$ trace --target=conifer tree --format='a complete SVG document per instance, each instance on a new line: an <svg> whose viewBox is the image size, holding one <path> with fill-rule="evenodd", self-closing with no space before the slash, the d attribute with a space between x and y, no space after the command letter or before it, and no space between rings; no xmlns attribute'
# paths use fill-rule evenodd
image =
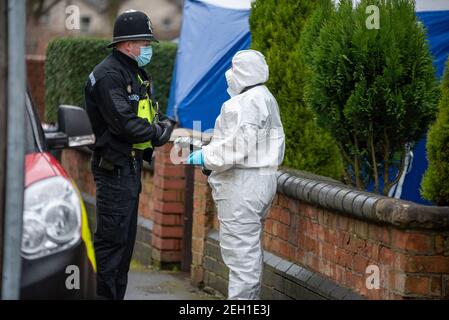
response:
<svg viewBox="0 0 449 320"><path fill-rule="evenodd" d="M445 206L449 205L449 60L448 60L441 88L442 93L439 105L439 112L436 121L431 127L428 133L427 146L427 156L429 163L428 168L422 180L422 194L424 198L434 202L438 205Z"/></svg>
<svg viewBox="0 0 449 320"><path fill-rule="evenodd" d="M319 115L320 123L331 132L343 156L348 180L359 189L366 189L369 184L373 182L375 191L386 195L390 189L398 180L403 172L406 152L405 145L414 143L422 137L436 113L438 90L431 57L426 40L424 27L416 19L413 0L363 0L355 6L350 0L342 0L338 7L328 7L325 15L322 11L316 11L306 28L302 43L306 53L304 57L309 73L306 92L306 101ZM372 27L370 21L376 14L379 22L378 28Z"/></svg>
<svg viewBox="0 0 449 320"><path fill-rule="evenodd" d="M315 112L305 105L304 98L304 85L308 80L305 74L305 68L303 60L303 51L300 46L300 40L303 28L307 19L320 3L320 1L306 0L257 0L253 6L250 19L252 38L252 48L261 51L265 56L270 68L270 79L268 83L269 89L277 99L280 109L283 124L286 135L286 152L284 165L290 167L307 171L335 178L341 178L343 171L341 156L335 143L329 133L317 125Z"/></svg>

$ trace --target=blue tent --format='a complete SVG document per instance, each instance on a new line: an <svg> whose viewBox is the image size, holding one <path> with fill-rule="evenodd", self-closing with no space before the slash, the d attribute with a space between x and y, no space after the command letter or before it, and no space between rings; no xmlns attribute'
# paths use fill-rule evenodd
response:
<svg viewBox="0 0 449 320"><path fill-rule="evenodd" d="M226 70L230 68L232 58L237 51L247 49L250 45L251 39L249 27L250 0L186 0L184 6L183 20L178 52L168 107L168 114L176 118L184 128L193 128L199 131L205 131L214 127L215 121L220 112L221 106L229 97L226 91L227 87L224 75ZM194 123L201 120L201 124Z"/></svg>
<svg viewBox="0 0 449 320"><path fill-rule="evenodd" d="M182 127L203 131L213 128L223 102L230 98L226 92L226 82L224 76L225 71L230 67L232 57L238 51L249 47L251 39L249 27L249 19L251 0L185 0L183 22L168 109L168 114L178 119ZM449 0L416 0L416 7L417 15L426 28L431 51L435 59L436 75L441 78L449 53ZM426 140L424 136L411 150L407 159L407 168L399 182L390 192L390 196L420 203L429 203L421 198L419 190L422 177L427 167L426 153L425 148ZM201 120L201 124L194 123Z"/></svg>
<svg viewBox="0 0 449 320"><path fill-rule="evenodd" d="M445 0L416 0L416 10L418 18L425 26L427 30L427 37L431 52L434 58L434 63L436 70L436 76L441 80L446 62L449 56L449 1ZM390 193L391 196L424 204L431 204L420 197L420 186L422 177L428 166L426 155L426 139L424 136L413 148L408 157L408 166L400 181Z"/></svg>

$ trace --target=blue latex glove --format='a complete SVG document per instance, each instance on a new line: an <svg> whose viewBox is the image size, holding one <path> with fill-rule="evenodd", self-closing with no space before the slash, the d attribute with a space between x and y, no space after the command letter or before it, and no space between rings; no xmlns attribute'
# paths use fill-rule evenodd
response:
<svg viewBox="0 0 449 320"><path fill-rule="evenodd" d="M188 164L202 166L204 167L204 159L203 154L201 149L190 154L188 159L186 163Z"/></svg>

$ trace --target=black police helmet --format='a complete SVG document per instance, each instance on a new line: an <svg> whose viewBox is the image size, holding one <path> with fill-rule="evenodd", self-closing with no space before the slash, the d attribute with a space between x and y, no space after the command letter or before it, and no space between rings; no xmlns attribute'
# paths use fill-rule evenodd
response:
<svg viewBox="0 0 449 320"><path fill-rule="evenodd" d="M113 38L112 42L108 46L109 48L114 46L118 43L126 41L141 40L145 40L159 42L154 36L153 31L152 24L150 18L144 13L140 11L130 10L118 16L115 23L114 28Z"/></svg>

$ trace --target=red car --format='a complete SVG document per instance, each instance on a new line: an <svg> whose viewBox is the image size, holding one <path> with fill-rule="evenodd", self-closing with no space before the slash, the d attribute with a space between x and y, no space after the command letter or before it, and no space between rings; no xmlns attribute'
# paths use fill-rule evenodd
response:
<svg viewBox="0 0 449 320"><path fill-rule="evenodd" d="M43 128L28 94L26 106L26 135L25 184L22 247L21 299L88 299L95 298L95 278L96 262L85 207L76 185L50 151L59 149L85 146L94 143L94 137L86 112L80 108L68 106L60 106L58 113L58 131L44 132Z"/></svg>

